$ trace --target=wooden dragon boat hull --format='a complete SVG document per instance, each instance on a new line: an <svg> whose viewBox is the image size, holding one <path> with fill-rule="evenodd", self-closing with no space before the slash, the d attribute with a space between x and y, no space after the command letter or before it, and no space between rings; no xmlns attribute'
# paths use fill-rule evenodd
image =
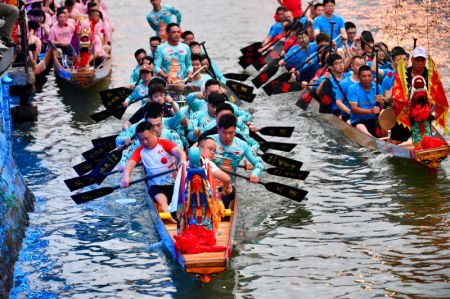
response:
<svg viewBox="0 0 450 299"><path fill-rule="evenodd" d="M43 77L47 75L53 65L53 58L54 56L53 51L53 47L48 47L48 49L43 59L39 61L39 62L34 69L34 75L37 76Z"/></svg>
<svg viewBox="0 0 450 299"><path fill-rule="evenodd" d="M164 246L170 253L172 257L180 266L185 272L194 275L201 283L208 283L218 275L227 269L231 256L235 233L235 226L237 218L237 212L238 202L235 198L234 209L232 213L227 210L230 215L223 218L219 225L218 232L216 232L216 245L226 247L226 251L216 252L209 252L194 254L181 254L175 247L175 241L173 236L177 234L177 224L162 219L152 198L147 193L146 198L150 207L151 216L162 242Z"/></svg>
<svg viewBox="0 0 450 299"><path fill-rule="evenodd" d="M105 78L109 75L111 71L112 63L111 58L108 58L98 66L94 69L85 70L85 71L68 68L65 68L61 62L59 53L57 51L53 51L54 55L54 67L55 75L65 81L79 88L85 89L90 87L96 84Z"/></svg>
<svg viewBox="0 0 450 299"><path fill-rule="evenodd" d="M436 136L447 144L439 148L416 150L412 143L408 143L400 145L396 145L388 142L382 138L376 138L366 134L358 130L354 127L332 114L319 113L319 117L325 120L335 128L341 131L347 138L366 148L384 153L388 153L396 157L404 158L414 160L421 164L433 169L438 168L440 164L450 153L450 146L441 134L436 130ZM320 105L318 101L313 99L310 104L312 110L318 112Z"/></svg>

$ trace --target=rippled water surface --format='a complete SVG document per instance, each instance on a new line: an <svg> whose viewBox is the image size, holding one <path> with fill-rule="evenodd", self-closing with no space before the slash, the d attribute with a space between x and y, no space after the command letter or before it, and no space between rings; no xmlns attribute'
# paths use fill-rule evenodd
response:
<svg viewBox="0 0 450 299"><path fill-rule="evenodd" d="M75 206L62 180L76 176L71 167L81 161L80 153L91 148L90 139L115 134L121 125L113 118L95 125L88 116L102 108L97 91L112 86L123 86L134 64L133 51L140 47L148 48L147 39L151 32L144 18L150 7L148 1L109 1L110 13L115 24L113 70L111 78L89 92L77 91L50 76L34 102L39 108L39 121L32 126L17 127L14 135L17 161L37 199L19 261L16 266L15 285L10 298L140 298L163 297L188 298L305 298L434 297L450 297L449 183L450 161L445 161L436 175L430 174L421 166L360 148L309 112L300 112L293 104L295 95L266 97L261 93L251 105L246 105L254 114L254 122L260 127L268 125L295 125L296 129L290 141L299 145L287 156L304 162L303 169L312 171L306 183L291 182L267 176L266 180L282 181L309 190L308 202L298 204L266 192L261 186L240 183L240 216L234 255L230 269L207 286L202 286L192 278L182 273L162 248L151 221L142 186L119 192L81 206ZM169 2L183 12L183 28L197 32L197 40L206 40L209 53L224 72L237 72L241 69L236 63L240 47L263 37L271 23L275 1L216 1L176 1ZM340 13L365 28L373 28L377 25L367 5L378 15L384 1L347 1L341 5ZM116 185L119 178L114 176L105 181L104 185ZM363 11L372 16L370 24L364 24ZM137 199L135 203L123 204L119 199Z"/></svg>

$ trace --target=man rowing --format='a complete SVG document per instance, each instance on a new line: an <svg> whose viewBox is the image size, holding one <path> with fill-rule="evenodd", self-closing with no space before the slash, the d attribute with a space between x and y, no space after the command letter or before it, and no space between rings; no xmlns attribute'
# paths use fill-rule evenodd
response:
<svg viewBox="0 0 450 299"><path fill-rule="evenodd" d="M176 22L179 26L181 23L182 14L176 9L172 6L168 5L161 5L161 0L149 0L153 8L147 15L147 20L152 29L155 30L157 36L159 36L164 42L167 38L167 34L166 29L168 25L173 22L173 17L176 16Z"/></svg>
<svg viewBox="0 0 450 299"><path fill-rule="evenodd" d="M362 132L375 137L381 137L381 135L377 129L377 121L378 115L384 102L383 93L383 88L380 86L376 87L377 83L373 82L373 77L369 66L360 66L359 73L360 82L351 86L348 91L348 99L351 108L350 121L351 125ZM376 92L378 88L378 95Z"/></svg>
<svg viewBox="0 0 450 299"><path fill-rule="evenodd" d="M157 135L151 123L143 122L136 127L136 134L141 144L134 152L127 164L123 172L123 177L120 185L123 189L130 186L130 178L133 168L142 160L144 166L146 171L147 175L153 175L171 170L177 171L177 159L179 164L186 163L186 155L183 150L176 146L176 144L168 140L160 138ZM149 180L151 185L148 191L153 200L157 202L157 207L160 212L169 212L169 204L172 197L174 186L174 173L169 173L165 175L155 177Z"/></svg>
<svg viewBox="0 0 450 299"><path fill-rule="evenodd" d="M335 9L335 0L323 0L324 9L324 13L314 19L313 26L315 36L316 35L321 32L327 33L333 38L337 37L340 33L342 40L347 41L347 35L345 30L345 26L343 18L335 14L334 15ZM331 21L336 23L333 28L333 32L331 32ZM339 46L340 39L336 42Z"/></svg>
<svg viewBox="0 0 450 299"><path fill-rule="evenodd" d="M168 37L167 41L158 46L155 54L154 67L155 73L160 77L161 77L169 83L182 81L181 82L191 78L192 74L191 53L189 47L185 44L180 42L181 32L179 25L174 23L172 23L167 26L167 31Z"/></svg>

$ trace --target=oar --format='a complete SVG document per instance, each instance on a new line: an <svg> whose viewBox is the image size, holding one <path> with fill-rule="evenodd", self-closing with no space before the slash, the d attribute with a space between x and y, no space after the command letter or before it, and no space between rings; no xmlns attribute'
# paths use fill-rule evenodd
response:
<svg viewBox="0 0 450 299"><path fill-rule="evenodd" d="M96 139L91 140L92 143L94 147L99 147L104 145L105 144L115 144L115 141L118 135L109 135L111 136L103 137Z"/></svg>
<svg viewBox="0 0 450 299"><path fill-rule="evenodd" d="M266 172L272 175L289 178L301 180L305 180L308 176L310 172L309 171L293 170L289 170L282 168L269 168L265 170Z"/></svg>
<svg viewBox="0 0 450 299"><path fill-rule="evenodd" d="M133 91L129 88L125 87L118 87L120 88L116 88L105 90L103 90L99 92L103 105L107 108L114 106L116 106L123 103L123 102L132 92Z"/></svg>
<svg viewBox="0 0 450 299"><path fill-rule="evenodd" d="M226 73L228 74L224 74L224 77L231 80L244 81L245 81L251 76L247 74L230 73Z"/></svg>
<svg viewBox="0 0 450 299"><path fill-rule="evenodd" d="M121 160L123 152L129 145L124 144L118 147L114 150L112 151L93 169L91 174L95 176L98 175L104 175L107 173L112 171L119 162Z"/></svg>
<svg viewBox="0 0 450 299"><path fill-rule="evenodd" d="M119 172L119 170L115 170L108 173L95 175L91 174L88 174L77 177L64 180L64 182L71 192L91 185L94 184L100 185L108 176ZM142 163L140 163L135 166L139 166L143 164Z"/></svg>
<svg viewBox="0 0 450 299"><path fill-rule="evenodd" d="M265 135L270 136L283 137L287 137L287 138L291 137L292 134L295 128L296 127L263 127L258 130L259 133Z"/></svg>
<svg viewBox="0 0 450 299"><path fill-rule="evenodd" d="M86 192L73 195L71 197L75 202L76 204L80 204L88 202L93 200L110 194L115 191L115 190L120 189L120 185L116 185L118 186L110 187L104 187L96 189ZM174 170L170 170L161 173L149 176L136 180L130 182L130 186L134 184L149 180L155 177L161 176L176 171Z"/></svg>
<svg viewBox="0 0 450 299"><path fill-rule="evenodd" d="M262 155L261 156L262 160L267 163L274 166L290 170L298 170L302 167L303 163L299 161L281 156L271 153L266 153Z"/></svg>
<svg viewBox="0 0 450 299"><path fill-rule="evenodd" d="M308 192L304 190L289 186L274 182L263 182L259 181L258 184L262 185L270 192L275 193L284 197L291 199L295 201L300 202L305 198ZM249 177L233 172L223 169L222 170L232 175L243 178L249 180Z"/></svg>
<svg viewBox="0 0 450 299"><path fill-rule="evenodd" d="M74 166L73 167L77 174L81 176L93 170L98 163L99 163L103 160L101 158L97 158L99 159L90 160L82 162Z"/></svg>
<svg viewBox="0 0 450 299"><path fill-rule="evenodd" d="M91 115L90 116L95 122L99 122L110 117L111 116L113 116L120 120L124 113L125 113L126 109L125 107L117 106L115 107L109 108L109 109L98 112Z"/></svg>
<svg viewBox="0 0 450 299"><path fill-rule="evenodd" d="M251 137L257 141L260 145L261 150L264 152L268 150L268 149L272 149L286 152L290 152L293 148L295 148L296 144L288 143L275 142L267 141L263 138L254 132L250 131L250 137Z"/></svg>
<svg viewBox="0 0 450 299"><path fill-rule="evenodd" d="M115 142L111 143L105 143L100 145L82 153L82 156L87 160L91 160L96 159L100 157L103 157L112 150L116 147L115 144Z"/></svg>
<svg viewBox="0 0 450 299"><path fill-rule="evenodd" d="M255 42L245 47L240 49L241 53L245 55L246 53L250 53L257 52L257 50L261 47L262 43L260 42Z"/></svg>
<svg viewBox="0 0 450 299"><path fill-rule="evenodd" d="M273 86L271 91L274 95L278 94L294 92L299 91L303 89L302 84L299 80L294 82L282 82L278 83ZM305 86L317 86L320 84L311 83L313 84L308 84Z"/></svg>

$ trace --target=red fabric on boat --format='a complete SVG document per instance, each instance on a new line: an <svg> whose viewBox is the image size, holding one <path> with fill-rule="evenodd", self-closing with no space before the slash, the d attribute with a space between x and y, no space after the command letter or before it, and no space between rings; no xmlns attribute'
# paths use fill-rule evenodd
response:
<svg viewBox="0 0 450 299"><path fill-rule="evenodd" d="M424 149L430 149L440 147L446 144L443 141L436 137L428 136L424 136L421 142L421 147Z"/></svg>
<svg viewBox="0 0 450 299"><path fill-rule="evenodd" d="M205 227L197 225L190 225L183 233L182 235L178 235L174 236L176 242L175 246L177 250L184 254L193 254L205 252L218 252L223 251L228 248L224 246L216 246L216 240L215 236L214 231L206 229Z"/></svg>

